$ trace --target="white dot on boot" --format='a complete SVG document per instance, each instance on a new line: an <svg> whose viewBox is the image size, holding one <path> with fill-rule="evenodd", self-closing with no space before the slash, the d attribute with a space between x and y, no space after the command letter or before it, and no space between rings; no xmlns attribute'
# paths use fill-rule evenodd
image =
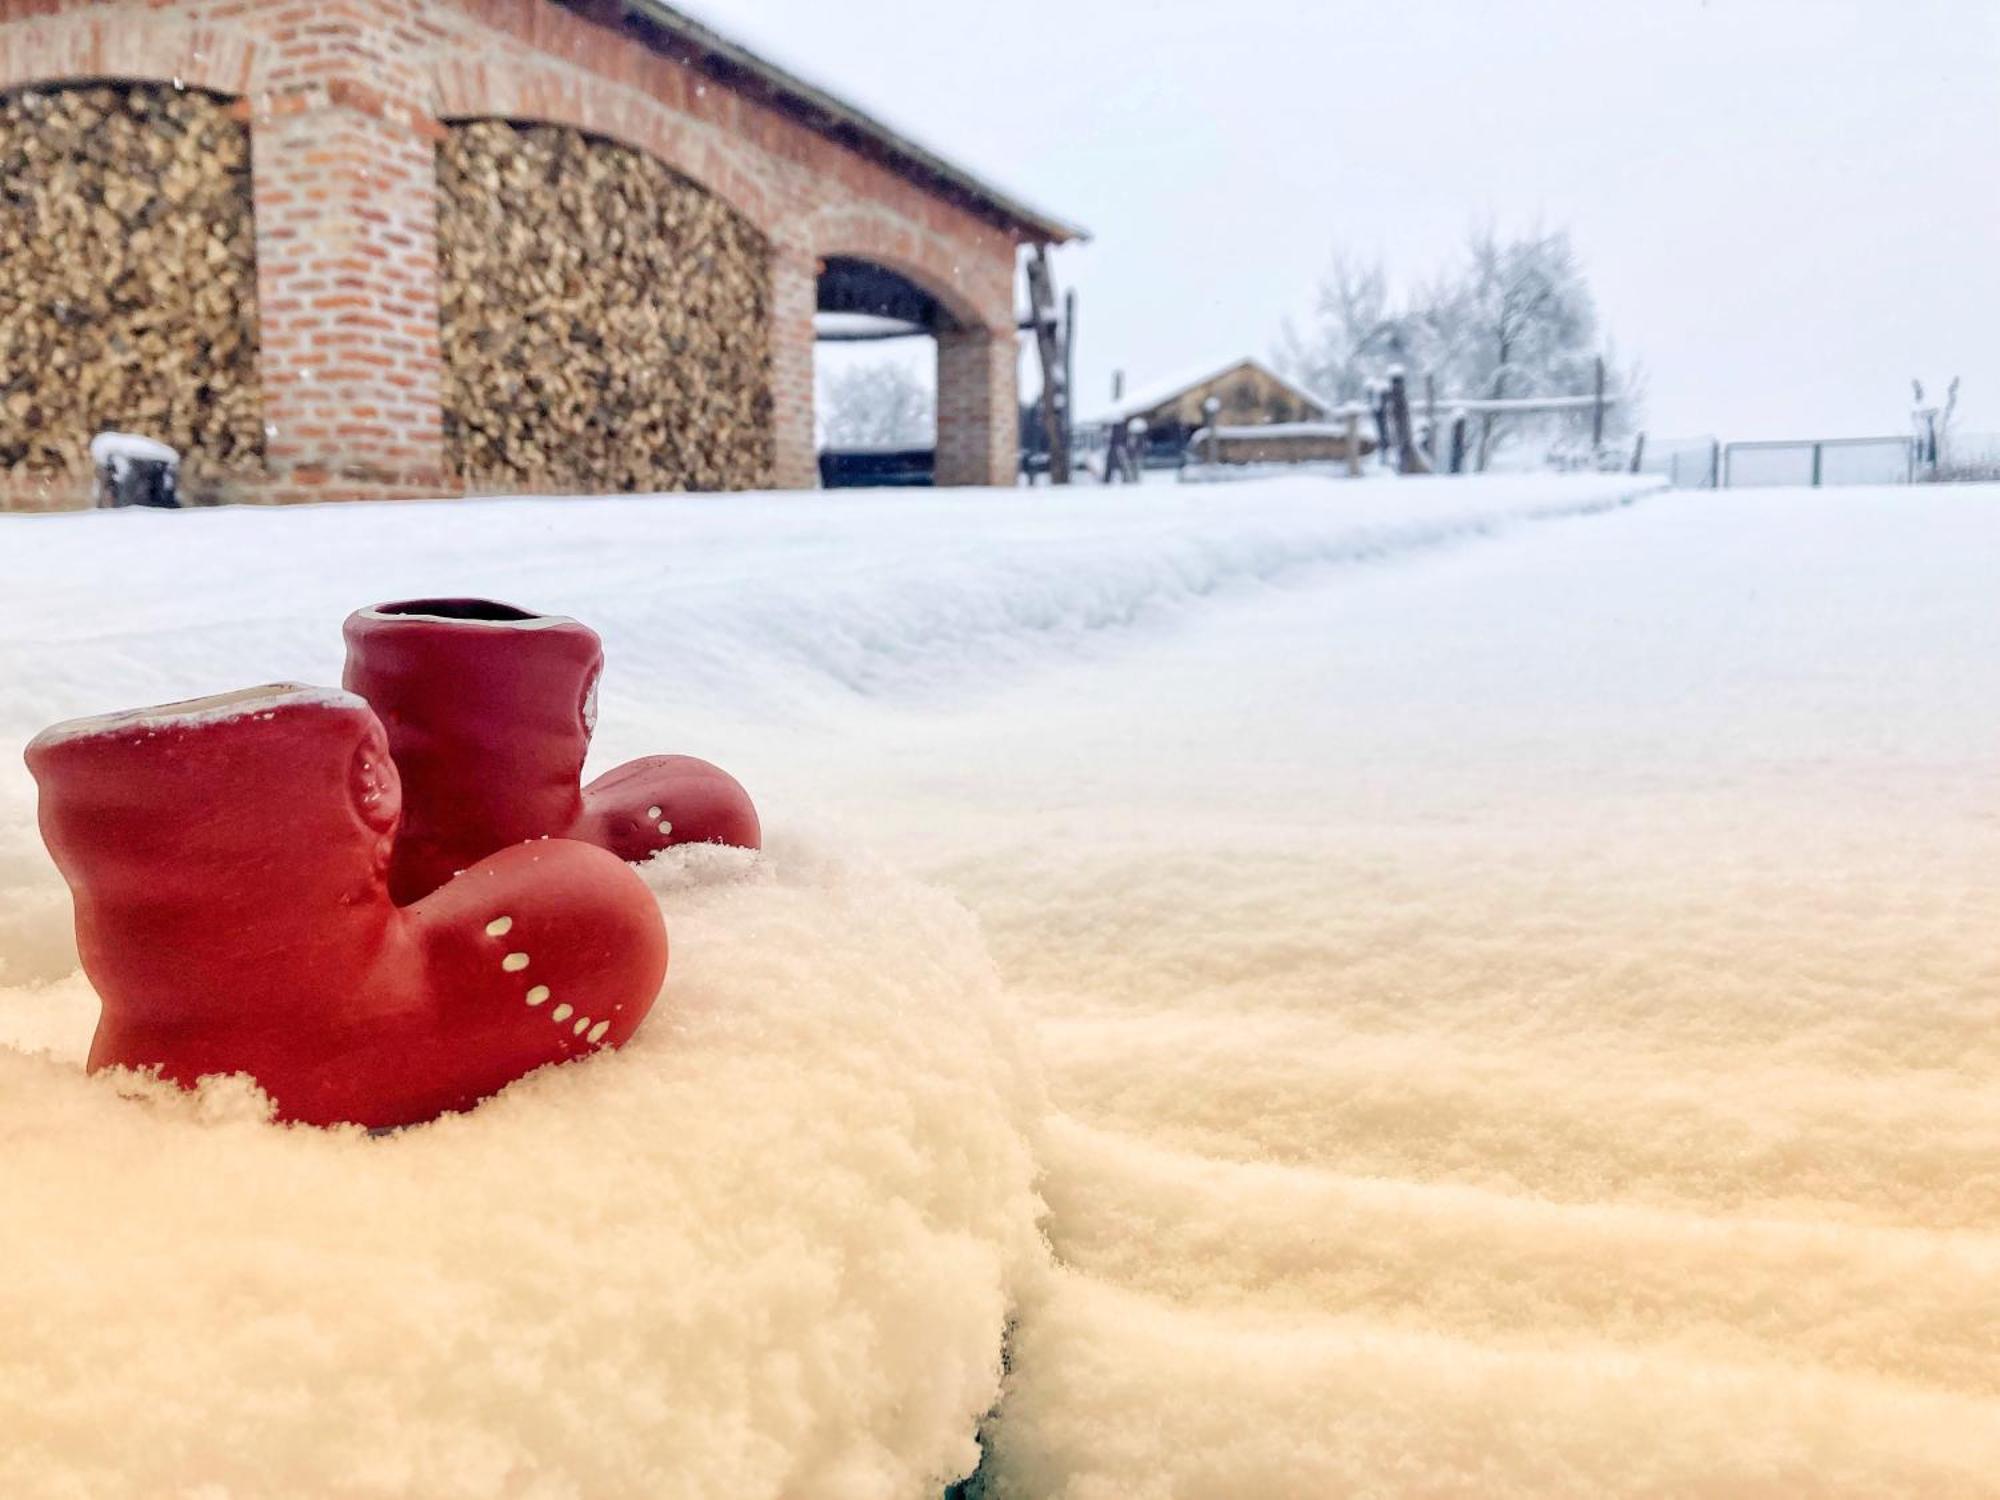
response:
<svg viewBox="0 0 2000 1500"><path fill-rule="evenodd" d="M573 1028L573 1034L580 1035L591 1025L591 1018L584 1016L577 1019Z"/></svg>
<svg viewBox="0 0 2000 1500"><path fill-rule="evenodd" d="M525 1000L530 1007L538 1006L547 1001L551 993L548 986L539 984L530 988L526 993Z"/></svg>
<svg viewBox="0 0 2000 1500"><path fill-rule="evenodd" d="M662 817L663 809L658 805L647 808L647 816L649 820L657 820Z"/></svg>
<svg viewBox="0 0 2000 1500"><path fill-rule="evenodd" d="M505 935L510 931L513 925L513 919L509 916L504 915L495 918L486 925L485 930L489 936L498 937Z"/></svg>
<svg viewBox="0 0 2000 1500"><path fill-rule="evenodd" d="M526 952L510 952L503 958L501 966L504 972L517 972L524 969L529 965L530 959Z"/></svg>
<svg viewBox="0 0 2000 1500"><path fill-rule="evenodd" d="M610 1024L608 1020L600 1020L590 1030L587 1037L588 1042L595 1044L601 1041Z"/></svg>
<svg viewBox="0 0 2000 1500"><path fill-rule="evenodd" d="M673 824L669 821L661 821L658 825L658 831L663 836L670 836L673 830Z"/></svg>
<svg viewBox="0 0 2000 1500"><path fill-rule="evenodd" d="M574 1012L574 1008L566 1003L558 1005L552 1013L552 1019L559 1023L567 1020Z"/></svg>

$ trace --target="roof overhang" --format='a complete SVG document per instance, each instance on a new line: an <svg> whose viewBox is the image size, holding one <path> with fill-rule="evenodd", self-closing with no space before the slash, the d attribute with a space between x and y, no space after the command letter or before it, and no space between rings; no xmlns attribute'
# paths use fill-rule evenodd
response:
<svg viewBox="0 0 2000 1500"><path fill-rule="evenodd" d="M590 15L615 15L629 28L734 90L766 102L811 129L881 163L930 192L975 213L1029 243L1057 244L1088 239L1088 231L1039 211L951 163L891 127L751 51L661 0L564 0Z"/></svg>

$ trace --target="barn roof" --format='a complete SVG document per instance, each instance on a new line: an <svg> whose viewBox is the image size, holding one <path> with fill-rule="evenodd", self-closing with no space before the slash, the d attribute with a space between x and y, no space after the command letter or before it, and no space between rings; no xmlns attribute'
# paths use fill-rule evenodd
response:
<svg viewBox="0 0 2000 1500"><path fill-rule="evenodd" d="M1324 415L1330 410L1324 399L1289 380L1257 359L1243 357L1219 366L1211 366L1195 372L1186 372L1135 388L1086 420L1088 425L1117 423L1148 414L1193 390L1245 369L1254 369L1288 390L1309 410Z"/></svg>
<svg viewBox="0 0 2000 1500"><path fill-rule="evenodd" d="M720 32L685 9L659 0L610 0L632 29L668 43L669 50L737 91L765 101L814 130L884 164L932 192L972 210L1031 242L1057 244L1089 238L1085 229L1046 214L936 154L871 113L841 99Z"/></svg>

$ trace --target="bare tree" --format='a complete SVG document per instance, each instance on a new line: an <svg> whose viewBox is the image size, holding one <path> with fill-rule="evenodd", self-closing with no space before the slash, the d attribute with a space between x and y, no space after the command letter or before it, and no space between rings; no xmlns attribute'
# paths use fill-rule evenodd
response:
<svg viewBox="0 0 2000 1500"><path fill-rule="evenodd" d="M830 375L822 384L818 405L822 443L829 448L926 447L935 441L935 404L932 390L900 362L885 360L872 363L851 365Z"/></svg>
<svg viewBox="0 0 2000 1500"><path fill-rule="evenodd" d="M1954 375L1948 386L1944 405L1926 404L1925 391L1920 379L1912 379L1914 403L1912 417L1919 449L1919 457L1932 471L1949 470L1953 467L1952 435L1959 395L1960 379Z"/></svg>
<svg viewBox="0 0 2000 1500"><path fill-rule="evenodd" d="M1617 365L1599 332L1594 304L1584 272L1566 233L1539 231L1511 239L1484 225L1469 234L1461 263L1414 287L1399 307L1391 300L1384 269L1338 256L1320 290L1313 325L1306 336L1287 326L1279 360L1303 383L1334 400L1356 400L1398 364L1434 379L1451 396L1503 397L1590 393L1596 357L1607 358L1607 390L1613 399L1611 432L1629 432L1636 419L1637 371ZM1577 426L1588 447L1587 417L1504 421L1486 413L1480 420L1476 461L1483 468L1503 441L1535 427L1553 442L1575 442Z"/></svg>
<svg viewBox="0 0 2000 1500"><path fill-rule="evenodd" d="M1380 262L1366 263L1338 254L1318 290L1312 331L1303 337L1289 321L1285 324L1280 360L1301 383L1325 397L1343 403L1363 400L1383 369L1402 360L1393 350L1402 340L1390 307L1387 275Z"/></svg>

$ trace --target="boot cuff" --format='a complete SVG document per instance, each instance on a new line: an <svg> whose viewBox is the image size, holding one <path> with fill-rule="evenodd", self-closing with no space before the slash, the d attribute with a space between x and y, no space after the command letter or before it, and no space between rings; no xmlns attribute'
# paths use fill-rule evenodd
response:
<svg viewBox="0 0 2000 1500"><path fill-rule="evenodd" d="M27 747L30 758L76 741L165 729L184 730L269 714L281 708L320 707L366 711L368 705L355 694L339 689L293 683L275 683L177 702L67 720L40 731Z"/></svg>
<svg viewBox="0 0 2000 1500"><path fill-rule="evenodd" d="M475 598L429 598L387 602L355 611L353 618L387 626L403 621L415 621L508 631L538 630L580 625L570 616L537 613L497 601Z"/></svg>

